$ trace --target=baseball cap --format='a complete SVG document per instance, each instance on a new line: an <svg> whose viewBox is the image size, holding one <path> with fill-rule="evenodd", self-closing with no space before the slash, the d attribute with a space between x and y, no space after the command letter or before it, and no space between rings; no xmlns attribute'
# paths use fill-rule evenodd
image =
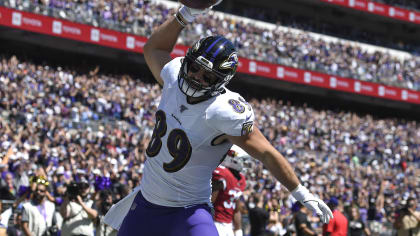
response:
<svg viewBox="0 0 420 236"><path fill-rule="evenodd" d="M338 206L339 203L337 198L335 197L331 197L328 202L328 205L337 206Z"/></svg>

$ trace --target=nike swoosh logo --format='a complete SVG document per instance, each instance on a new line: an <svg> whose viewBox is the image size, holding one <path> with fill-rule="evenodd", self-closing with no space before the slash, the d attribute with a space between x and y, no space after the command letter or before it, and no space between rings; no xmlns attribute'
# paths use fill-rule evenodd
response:
<svg viewBox="0 0 420 236"><path fill-rule="evenodd" d="M248 121L251 117L252 115L250 113L250 115L246 117L246 121Z"/></svg>

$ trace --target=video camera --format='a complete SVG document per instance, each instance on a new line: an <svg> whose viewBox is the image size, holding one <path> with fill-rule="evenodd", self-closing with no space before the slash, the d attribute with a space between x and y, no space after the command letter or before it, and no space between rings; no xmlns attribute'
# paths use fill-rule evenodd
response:
<svg viewBox="0 0 420 236"><path fill-rule="evenodd" d="M76 200L78 195L80 195L82 198L83 191L89 187L89 184L86 182L72 182L67 185L67 195L69 198L69 200Z"/></svg>

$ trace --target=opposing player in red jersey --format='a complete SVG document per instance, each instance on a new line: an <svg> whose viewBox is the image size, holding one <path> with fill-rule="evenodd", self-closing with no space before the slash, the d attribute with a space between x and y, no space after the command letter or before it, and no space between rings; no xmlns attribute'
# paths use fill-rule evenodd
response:
<svg viewBox="0 0 420 236"><path fill-rule="evenodd" d="M246 185L246 181L244 175L240 173L243 167L244 160L250 156L238 147L234 145L227 154L221 166L220 166L214 170L212 178L213 187L212 196L212 201L214 205L215 214L214 217L216 227L220 236L242 236L243 234L241 227L240 197L245 189Z"/></svg>

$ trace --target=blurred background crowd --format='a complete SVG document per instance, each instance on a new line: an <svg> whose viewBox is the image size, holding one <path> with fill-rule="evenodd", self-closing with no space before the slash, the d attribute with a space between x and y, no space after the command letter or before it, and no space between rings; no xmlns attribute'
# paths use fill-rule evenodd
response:
<svg viewBox="0 0 420 236"><path fill-rule="evenodd" d="M99 66L82 73L77 67L67 66L59 67L49 63L38 63L7 54L0 54L0 212L0 236L5 231L10 235L25 235L29 228L40 235L88 235L115 235L115 231L101 224L100 220L112 204L128 194L141 180L146 146L151 137L155 121L154 116L160 97L159 85L145 83L149 78L139 78L129 75L105 73ZM264 134L291 163L305 185L322 199L340 209L349 220L349 227L361 224L368 230L361 232L354 230L350 235L419 235L419 226L409 234L401 233L403 218L416 210L420 192L420 122L398 118L384 118L352 111L314 107L310 104L267 98L253 98L248 100L253 106L258 124ZM264 24L257 24L232 15L215 13L199 20L183 32L180 43L190 45L201 37L212 34L223 34L237 46L242 57L357 79L406 88L420 90L419 46L381 40L380 36L360 31L320 24L303 18L294 18L277 14L269 9L238 8L236 14L268 22ZM162 23L176 9L164 4L140 0L4 0L0 5L148 37L154 28ZM259 208L269 213L269 218L262 223L270 235L299 235L295 226L300 211L289 194L258 161L249 160L244 171L248 183L243 196L243 227L246 235L250 233L252 209ZM309 31L405 50L404 57L380 49L373 51L362 44L343 40L332 41L317 37ZM420 9L418 0L377 0L410 9ZM314 215L308 215L308 223L318 236L323 226ZM44 219L35 219L29 209L37 209L43 204Z"/></svg>
<svg viewBox="0 0 420 236"><path fill-rule="evenodd" d="M411 9L420 10L420 4L418 1L412 0L376 0L373 2L378 2L387 4L392 5L398 6L402 8Z"/></svg>
<svg viewBox="0 0 420 236"><path fill-rule="evenodd" d="M368 35L364 32L351 32L346 28L321 25L307 19L291 18L287 16L276 17L276 10L240 8L236 13L266 21L270 18L275 24L257 24L229 15L215 14L198 19L197 23L189 26L183 31L180 43L185 45L190 46L201 37L214 34L220 34L231 40L239 50L239 55L246 58L310 70L318 71L329 74L400 87L416 90L420 90L420 59L415 45L411 46L401 45L401 42L395 42L394 47L411 50L412 54L402 57L383 50L369 50L361 45L353 42L338 40L332 41L317 37L307 31L297 31L286 29L282 26L298 27L307 30L316 31L326 34L333 32L341 36L367 40L372 43L380 43L382 36ZM2 3L6 6L56 17L78 22L140 35L148 37L154 28L163 22L168 16L173 14L176 8L154 2L140 0L114 1L107 0L95 1L67 1L53 0L49 1L7 0Z"/></svg>
<svg viewBox="0 0 420 236"><path fill-rule="evenodd" d="M111 202L116 202L131 191L141 181L145 147L152 134L154 120L153 116L160 97L160 88L156 85L146 84L127 75L112 75L102 74L97 66L87 74L81 74L72 69L33 64L29 61L22 61L14 56L3 56L0 65L0 115L1 193L4 199L12 200L14 208L9 225L14 225L16 231L23 230L20 226L22 204L31 196L28 192L37 188L30 183L47 182L47 198L56 205L58 220L60 207L69 197L68 191L72 183L87 183L87 193L94 202L91 208L100 209L104 200L100 197L102 192L107 192L112 198ZM294 105L287 101L271 99L251 99L251 103L263 133L290 161L305 184L324 200L339 196L340 205L348 209L357 208L363 221L370 223L371 231L390 235L397 215L410 197L419 199L420 127L419 122L396 119L381 119L344 111L320 110L304 104ZM258 200L263 201L267 209L274 210L276 216L269 221L285 233L292 211L293 200L284 188L256 161L249 160L244 171L249 183L242 199L250 207ZM314 227L320 229L321 224L312 217ZM248 223L247 212L244 212L244 226Z"/></svg>

